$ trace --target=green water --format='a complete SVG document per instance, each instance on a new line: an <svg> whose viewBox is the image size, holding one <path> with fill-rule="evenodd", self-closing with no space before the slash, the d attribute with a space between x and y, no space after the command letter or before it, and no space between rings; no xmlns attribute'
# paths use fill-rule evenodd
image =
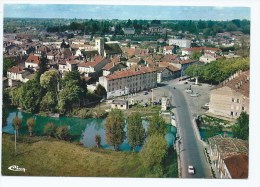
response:
<svg viewBox="0 0 260 187"><path fill-rule="evenodd" d="M66 125L69 127L71 136L72 136L72 141L80 142L86 147L91 147L95 146L95 135L101 135L101 147L111 149L114 147L108 145L106 141L105 134L105 119L99 119L93 118L85 119L70 117L63 117L57 118L40 116L31 114L32 113L26 113L15 109L8 111L7 125L2 129L2 131L10 134L14 134L14 130L12 124L14 117L17 116L22 119L22 125L19 131L19 134L28 135L28 129L26 123L27 119L31 117L35 118L36 122L33 132L34 135L39 136L44 135L44 127L47 123L51 122L58 126ZM169 147L172 145L175 139L176 132L176 128L168 124L168 131L165 137ZM120 150L127 151L131 150L131 149L126 138L123 143L119 147ZM143 125L146 131L149 124L148 121L143 120ZM136 151L138 151L142 148L137 146ZM126 132L126 127L125 130Z"/></svg>

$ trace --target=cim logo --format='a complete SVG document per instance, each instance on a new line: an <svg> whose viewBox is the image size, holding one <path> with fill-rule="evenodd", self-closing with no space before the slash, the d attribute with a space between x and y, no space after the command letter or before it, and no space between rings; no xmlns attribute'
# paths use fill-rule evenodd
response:
<svg viewBox="0 0 260 187"><path fill-rule="evenodd" d="M7 168L10 170L15 171L21 171L25 172L25 168L19 168L19 166L13 165Z"/></svg>

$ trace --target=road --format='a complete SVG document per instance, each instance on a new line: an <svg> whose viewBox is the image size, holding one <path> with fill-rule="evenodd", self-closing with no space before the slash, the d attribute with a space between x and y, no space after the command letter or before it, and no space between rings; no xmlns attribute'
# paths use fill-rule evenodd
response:
<svg viewBox="0 0 260 187"><path fill-rule="evenodd" d="M204 149L200 141L197 137L192 126L193 115L191 114L189 106L184 94L179 85L173 83L169 83L169 85L165 86L164 89L167 89L173 97L171 103L175 103L177 114L177 121L180 134L180 144L181 170L181 178L211 178L210 169L204 154ZM195 175L188 174L188 165L193 165L195 168ZM172 89L174 85L177 89Z"/></svg>

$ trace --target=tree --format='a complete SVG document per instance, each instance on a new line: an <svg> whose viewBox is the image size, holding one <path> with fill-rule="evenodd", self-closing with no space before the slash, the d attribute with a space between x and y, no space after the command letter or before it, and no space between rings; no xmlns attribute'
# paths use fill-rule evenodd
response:
<svg viewBox="0 0 260 187"><path fill-rule="evenodd" d="M31 137L32 135L33 129L35 125L35 119L34 118L31 118L27 119L27 124L30 135Z"/></svg>
<svg viewBox="0 0 260 187"><path fill-rule="evenodd" d="M52 123L47 123L44 128L44 134L50 137L55 137L56 130L56 126Z"/></svg>
<svg viewBox="0 0 260 187"><path fill-rule="evenodd" d="M203 54L199 51L194 51L193 53L192 51L191 58L191 59L195 60L199 60L199 59L202 55Z"/></svg>
<svg viewBox="0 0 260 187"><path fill-rule="evenodd" d="M20 98L20 102L19 103L22 108L29 112L35 112L39 109L39 105L41 100L41 87L39 83L36 79L32 79L34 80L30 80L24 84L21 88Z"/></svg>
<svg viewBox="0 0 260 187"><path fill-rule="evenodd" d="M102 85L98 84L98 85L94 91L95 94L100 97L106 97L107 93L106 90Z"/></svg>
<svg viewBox="0 0 260 187"><path fill-rule="evenodd" d="M161 116L157 115L155 115L153 116L148 129L148 136L150 136L154 134L160 134L164 136L166 134L167 128L166 124L164 120Z"/></svg>
<svg viewBox="0 0 260 187"><path fill-rule="evenodd" d="M142 122L141 115L138 113L132 113L129 117L128 121L127 132L128 142L131 147L132 147L133 151L135 150L136 146L138 146L142 145L143 142L145 137L145 130L142 124Z"/></svg>
<svg viewBox="0 0 260 187"><path fill-rule="evenodd" d="M223 129L221 125L217 124L219 125L215 125L209 126L206 130L206 139L207 139L221 133Z"/></svg>
<svg viewBox="0 0 260 187"><path fill-rule="evenodd" d="M162 134L155 134L150 136L149 136L140 153L141 159L142 162L145 168L153 173L158 173L158 172L158 171L162 171L162 163L167 153L167 144ZM161 176L162 174L162 172L159 172L160 173Z"/></svg>
<svg viewBox="0 0 260 187"><path fill-rule="evenodd" d="M57 105L58 101L57 100L57 95L53 92L47 92L45 96L43 97L40 105L41 109L41 110L46 111L51 111L51 112L55 111L55 109Z"/></svg>
<svg viewBox="0 0 260 187"><path fill-rule="evenodd" d="M95 137L96 147L99 148L101 147L101 136L99 135L95 135Z"/></svg>
<svg viewBox="0 0 260 187"><path fill-rule="evenodd" d="M22 124L22 119L17 116L13 119L13 126L16 132L16 133L18 137L18 131L20 128Z"/></svg>
<svg viewBox="0 0 260 187"><path fill-rule="evenodd" d="M245 140L248 140L249 134L249 115L247 113L243 112L242 111L239 117L239 119L238 117L235 125L234 125L232 129L233 135L233 137Z"/></svg>
<svg viewBox="0 0 260 187"><path fill-rule="evenodd" d="M57 138L61 140L68 140L70 139L70 135L68 126L64 125L62 126L60 126L56 128L56 133L55 133Z"/></svg>
<svg viewBox="0 0 260 187"><path fill-rule="evenodd" d="M13 59L8 58L4 58L3 61L3 76L7 76L7 73L8 69L16 65L15 64L15 63Z"/></svg>
<svg viewBox="0 0 260 187"><path fill-rule="evenodd" d="M22 124L22 119L17 116L13 119L13 125L15 132L15 156L16 154L16 149L17 151L16 146L16 138L18 135L18 131Z"/></svg>
<svg viewBox="0 0 260 187"><path fill-rule="evenodd" d="M58 107L62 112L66 112L67 110L73 108L70 106L77 103L80 104L80 101L83 97L83 90L78 84L76 80L72 80L67 82L66 83L66 84L62 91L59 92L58 101Z"/></svg>
<svg viewBox="0 0 260 187"><path fill-rule="evenodd" d="M58 89L59 76L57 72L54 70L49 70L51 71L47 71L41 75L40 80L40 82L41 86L49 91L51 91L55 93L57 93Z"/></svg>
<svg viewBox="0 0 260 187"><path fill-rule="evenodd" d="M108 144L114 147L114 150L118 150L120 144L122 144L124 140L125 136L125 134L124 130L125 124L124 120L123 113L121 110L117 109L112 109L107 118L105 126L106 128L106 139Z"/></svg>

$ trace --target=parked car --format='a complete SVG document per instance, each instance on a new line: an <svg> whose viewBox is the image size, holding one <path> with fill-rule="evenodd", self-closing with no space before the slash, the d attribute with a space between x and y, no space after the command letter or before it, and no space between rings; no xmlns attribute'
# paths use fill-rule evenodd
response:
<svg viewBox="0 0 260 187"><path fill-rule="evenodd" d="M153 105L157 105L159 103L155 101L154 100Z"/></svg>
<svg viewBox="0 0 260 187"><path fill-rule="evenodd" d="M194 166L190 165L188 167L188 173L193 175L194 173L195 175L195 170Z"/></svg>
<svg viewBox="0 0 260 187"><path fill-rule="evenodd" d="M144 95L147 95L149 93L146 91L144 91Z"/></svg>
<svg viewBox="0 0 260 187"><path fill-rule="evenodd" d="M209 103L207 103L200 108L204 109L209 109Z"/></svg>
<svg viewBox="0 0 260 187"><path fill-rule="evenodd" d="M146 107L149 105L146 103L144 103L143 106Z"/></svg>
<svg viewBox="0 0 260 187"><path fill-rule="evenodd" d="M197 93L193 93L189 96L194 97L198 97L200 95Z"/></svg>
<svg viewBox="0 0 260 187"><path fill-rule="evenodd" d="M184 84L188 84L187 80L186 82L185 80Z"/></svg>
<svg viewBox="0 0 260 187"><path fill-rule="evenodd" d="M188 88L184 91L186 91L186 93L192 93L194 91Z"/></svg>

